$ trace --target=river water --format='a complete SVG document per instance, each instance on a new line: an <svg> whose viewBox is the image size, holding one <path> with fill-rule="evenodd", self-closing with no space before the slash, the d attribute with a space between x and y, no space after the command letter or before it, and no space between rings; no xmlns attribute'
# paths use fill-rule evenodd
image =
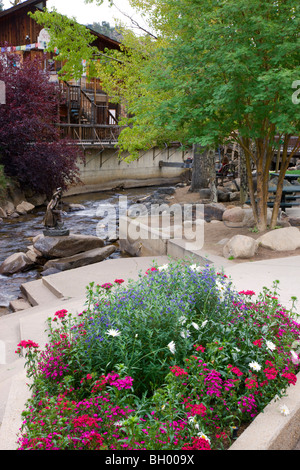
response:
<svg viewBox="0 0 300 470"><path fill-rule="evenodd" d="M152 194L158 187L150 187L148 188L138 188L123 190L119 192L112 191L93 193L67 197L63 197L63 201L67 203L75 203L83 205L86 209L78 211L67 212L64 218L64 224L71 232L86 235L101 236L101 227L106 225L108 221L107 216L103 218L103 210L99 211L99 207L108 206L106 207L116 208L116 215L118 215L119 197L127 196L128 206L136 202L141 198ZM0 226L0 265L8 257L17 252L26 252L28 246L32 245L32 238L41 233L44 228L42 221L45 214L45 207L38 207L30 214L14 219L4 219L4 221ZM8 307L10 301L20 297L20 284L42 278L39 269L35 269L29 271L7 276L0 275L0 308ZM118 244L116 244L117 248L116 252L111 255L110 258L116 258L124 256L118 249ZM105 232L103 227L103 239L105 236Z"/></svg>

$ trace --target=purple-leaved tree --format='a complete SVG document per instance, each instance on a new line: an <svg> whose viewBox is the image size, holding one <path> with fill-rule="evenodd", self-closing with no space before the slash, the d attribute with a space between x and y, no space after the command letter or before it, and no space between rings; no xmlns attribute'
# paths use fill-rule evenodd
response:
<svg viewBox="0 0 300 470"><path fill-rule="evenodd" d="M21 186L29 187L37 193L44 193L49 197L56 188L60 187L65 190L72 185L80 183L78 161L84 158L82 153L74 143L68 139L62 139L57 124L59 120L59 104L61 99L59 87L49 81L49 75L43 69L39 60L25 59L22 63L15 54L7 55L2 54L0 58L0 80L4 81L6 86L6 104L0 106L0 163L4 166L5 174L18 180Z"/></svg>

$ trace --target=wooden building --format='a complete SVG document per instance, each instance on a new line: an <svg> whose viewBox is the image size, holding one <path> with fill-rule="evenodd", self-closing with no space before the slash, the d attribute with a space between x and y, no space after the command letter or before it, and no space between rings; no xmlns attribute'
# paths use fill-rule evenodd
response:
<svg viewBox="0 0 300 470"><path fill-rule="evenodd" d="M111 103L108 96L101 88L101 83L96 79L89 80L85 75L78 81L71 81L67 82L59 79L58 72L63 64L54 59L55 54L46 51L47 41L49 41L49 34L42 26L37 24L27 13L42 10L46 7L47 0L27 0L0 13L0 40L1 54L14 53L19 55L21 59L29 57L33 59L37 56L41 58L44 68L50 70L50 79L62 88L65 100L61 107L60 120L62 136L68 136L83 144L92 144L104 146L110 146L116 143L120 129L118 125L118 120L120 112L119 106ZM101 51L107 49L119 49L120 45L117 41L89 29L94 38L91 45L95 46Z"/></svg>

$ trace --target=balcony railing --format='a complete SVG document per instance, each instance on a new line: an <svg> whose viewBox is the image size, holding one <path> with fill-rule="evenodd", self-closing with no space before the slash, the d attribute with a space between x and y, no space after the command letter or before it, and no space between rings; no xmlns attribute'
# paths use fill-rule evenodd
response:
<svg viewBox="0 0 300 470"><path fill-rule="evenodd" d="M119 126L115 125L81 124L77 124L59 123L58 125L60 129L62 139L67 137L71 139L79 142L83 144L110 145L114 145L117 143L118 139L120 133L123 128Z"/></svg>

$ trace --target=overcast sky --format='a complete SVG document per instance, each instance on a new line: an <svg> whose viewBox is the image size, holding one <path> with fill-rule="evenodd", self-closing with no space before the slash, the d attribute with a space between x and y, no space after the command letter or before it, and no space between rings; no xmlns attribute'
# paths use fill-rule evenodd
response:
<svg viewBox="0 0 300 470"><path fill-rule="evenodd" d="M110 25L115 25L115 18L120 19L127 24L131 24L129 20L119 12L117 8L108 6L109 4L108 0L104 0L104 4L100 6L93 4L85 4L84 0L47 0L47 7L49 9L55 7L57 11L69 17L75 17L79 23L83 24L106 21L110 23ZM115 0L114 2L122 12L128 14L144 26L145 24L139 15L135 11L130 8L128 0ZM4 0L3 4L5 9L12 7L10 0Z"/></svg>

